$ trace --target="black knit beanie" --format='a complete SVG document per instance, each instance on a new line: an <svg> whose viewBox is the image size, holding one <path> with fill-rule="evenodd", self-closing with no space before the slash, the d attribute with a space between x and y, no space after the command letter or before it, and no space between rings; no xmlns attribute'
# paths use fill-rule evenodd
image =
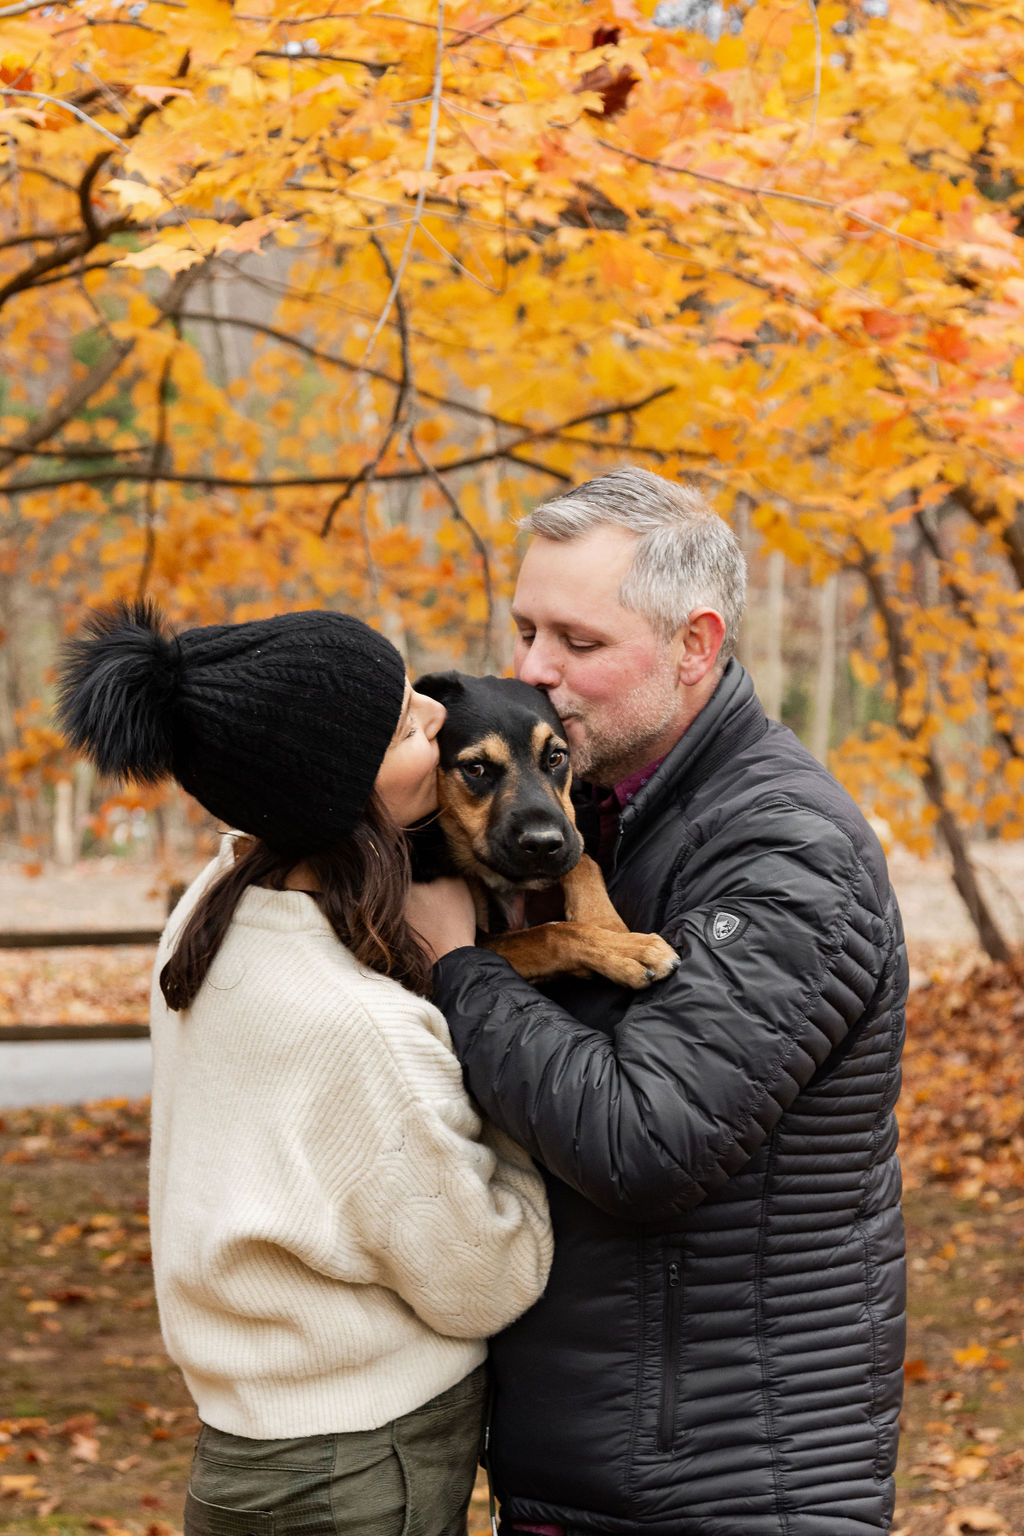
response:
<svg viewBox="0 0 1024 1536"><path fill-rule="evenodd" d="M333 846L352 831L361 816L402 711L406 679L403 661L391 643L354 617L326 611L303 611L245 623L195 628L171 637L154 605L136 601L90 616L81 636L67 645L59 678L58 720L68 741L107 775L151 783L171 775L215 817L264 841L273 851L298 858Z"/></svg>

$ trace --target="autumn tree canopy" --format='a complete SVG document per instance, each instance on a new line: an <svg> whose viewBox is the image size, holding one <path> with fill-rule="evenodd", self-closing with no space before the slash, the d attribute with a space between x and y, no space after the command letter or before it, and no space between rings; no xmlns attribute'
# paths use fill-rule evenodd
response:
<svg viewBox="0 0 1024 1536"><path fill-rule="evenodd" d="M447 646L475 666L501 664L515 514L560 485L630 459L704 485L726 517L741 502L766 541L819 580L846 570L875 616L875 638L855 662L862 683L885 694L870 730L839 750L837 771L913 847L938 828L953 853L955 876L993 954L1003 941L972 880L964 833L1024 834L1024 225L1024 22L1017 1L763 0L712 9L676 0L348 0L311 6L280 0L77 0L69 5L0 4L0 583L39 580L63 604L150 592L183 622L250 617L285 605L345 604L384 626L419 662ZM5 762L12 779L64 762L40 711L23 710Z"/></svg>

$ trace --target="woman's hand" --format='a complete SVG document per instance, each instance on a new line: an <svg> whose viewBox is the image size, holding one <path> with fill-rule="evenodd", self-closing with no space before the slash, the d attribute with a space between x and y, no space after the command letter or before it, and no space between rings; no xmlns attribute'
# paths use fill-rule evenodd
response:
<svg viewBox="0 0 1024 1536"><path fill-rule="evenodd" d="M458 877L442 877L431 882L411 885L406 899L405 908L407 920L433 962L455 949L474 945L476 924L474 903L466 882Z"/></svg>

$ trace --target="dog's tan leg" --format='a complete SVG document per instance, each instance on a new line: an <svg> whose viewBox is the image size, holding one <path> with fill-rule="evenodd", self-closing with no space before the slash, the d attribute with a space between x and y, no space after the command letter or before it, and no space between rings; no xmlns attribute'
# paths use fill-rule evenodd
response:
<svg viewBox="0 0 1024 1536"><path fill-rule="evenodd" d="M602 975L619 984L638 990L671 974L679 964L679 956L659 935L613 932L587 924L556 922L487 938L484 942L487 947L504 956L526 980L535 981L555 974Z"/></svg>
<svg viewBox="0 0 1024 1536"><path fill-rule="evenodd" d="M608 895L600 869L593 859L584 853L576 865L562 880L567 921L588 924L607 930L625 933L626 925L615 910Z"/></svg>

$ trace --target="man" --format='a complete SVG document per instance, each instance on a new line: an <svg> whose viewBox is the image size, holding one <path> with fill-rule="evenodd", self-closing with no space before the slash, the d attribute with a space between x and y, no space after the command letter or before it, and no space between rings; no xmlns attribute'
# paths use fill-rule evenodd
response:
<svg viewBox="0 0 1024 1536"><path fill-rule="evenodd" d="M641 994L600 981L565 980L541 995L491 952L449 945L436 934L435 999L447 1016L471 1091L487 1115L528 1149L545 1169L555 1233L555 1262L545 1297L492 1344L496 1391L489 1450L504 1532L648 1533L652 1536L860 1536L889 1530L902 1374L904 1283L895 1118L907 975L900 920L880 846L855 804L784 726L767 721L746 672L732 656L744 596L744 561L730 531L695 491L629 467L582 485L534 512L514 602L517 675L546 690L564 722L576 775L591 785L588 839L602 861L616 906L632 929L661 931L682 953L678 973Z"/></svg>

